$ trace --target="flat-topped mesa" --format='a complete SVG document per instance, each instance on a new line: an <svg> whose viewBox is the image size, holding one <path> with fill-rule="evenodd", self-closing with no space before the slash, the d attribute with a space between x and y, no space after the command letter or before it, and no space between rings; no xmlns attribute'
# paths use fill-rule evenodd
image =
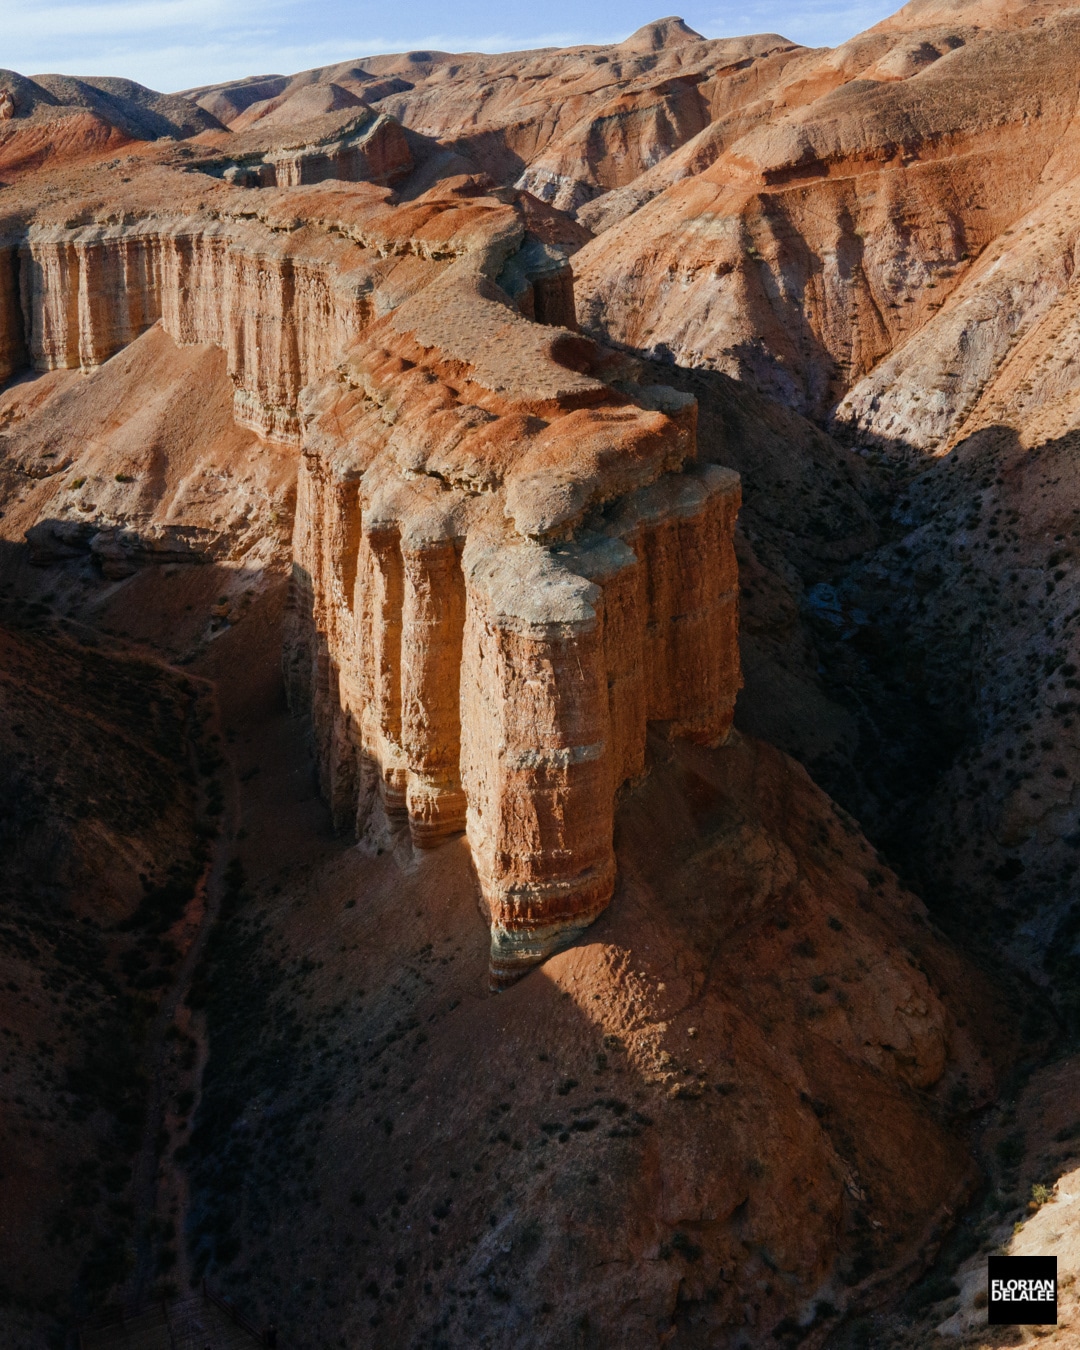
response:
<svg viewBox="0 0 1080 1350"><path fill-rule="evenodd" d="M606 907L614 887L613 815L617 791L644 774L647 723L711 744L727 736L739 683L736 564L731 540L740 497L737 474L696 460L696 402L666 387L640 385L640 366L576 333L565 224L545 225L541 203L484 197L469 179L395 208L384 188L339 184L253 192L208 178L213 206L167 219L145 215L84 224L31 221L15 252L0 253L0 354L12 365L25 353L37 368L95 367L156 321L181 343L213 343L227 350L238 421L300 446L292 596L285 642L285 674L293 706L311 708L320 779L337 827L378 831L380 815L406 825L419 849L466 831L492 931L491 981L500 988L581 932Z"/></svg>
<svg viewBox="0 0 1080 1350"><path fill-rule="evenodd" d="M492 929L491 982L502 987L577 935L608 905L615 882L613 822L616 793L644 773L647 723L711 744L727 736L738 688L737 573L732 538L739 497L739 477L728 469L696 463L696 403L673 389L632 384L633 365L568 332L539 328L516 314L475 274L446 277L444 303L422 308L418 298L370 328L342 368L307 399L295 540L296 576L288 666L293 697L314 706L323 786L339 824L365 829L376 799L390 819L407 820L415 845L424 849L465 828Z"/></svg>

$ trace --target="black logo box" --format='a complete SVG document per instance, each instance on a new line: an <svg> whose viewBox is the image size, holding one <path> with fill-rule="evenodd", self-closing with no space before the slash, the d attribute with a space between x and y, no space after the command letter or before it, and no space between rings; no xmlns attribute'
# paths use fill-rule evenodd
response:
<svg viewBox="0 0 1080 1350"><path fill-rule="evenodd" d="M988 1325L1057 1325L1057 1258L1052 1256L1013 1257L990 1257L987 1262Z"/></svg>

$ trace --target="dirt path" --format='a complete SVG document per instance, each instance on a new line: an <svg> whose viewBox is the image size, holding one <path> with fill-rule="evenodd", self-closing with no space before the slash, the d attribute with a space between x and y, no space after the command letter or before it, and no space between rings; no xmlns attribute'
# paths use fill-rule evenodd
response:
<svg viewBox="0 0 1080 1350"><path fill-rule="evenodd" d="M146 1068L149 1085L142 1139L133 1165L132 1200L135 1211L136 1257L124 1300L132 1309L144 1305L152 1295L162 1251L175 1251L175 1263L167 1274L179 1290L188 1288L190 1273L185 1235L188 1197L183 1171L166 1163L177 1141L173 1137L184 1116L193 1119L207 1053L202 1019L192 1014L185 1001L210 934L220 913L227 864L231 856L239 813L239 790L233 766L224 751L225 743L221 730L215 683L155 658L160 665L199 684L211 694L212 712L202 728L203 737L217 732L223 756L218 771L222 783L224 807L206 865L181 924L183 954L173 982L161 1002L147 1037ZM179 1116L171 1104L181 1092L189 1093L192 1106ZM200 787L204 819L207 794L205 783ZM195 1051L186 1058L180 1051L185 1043Z"/></svg>

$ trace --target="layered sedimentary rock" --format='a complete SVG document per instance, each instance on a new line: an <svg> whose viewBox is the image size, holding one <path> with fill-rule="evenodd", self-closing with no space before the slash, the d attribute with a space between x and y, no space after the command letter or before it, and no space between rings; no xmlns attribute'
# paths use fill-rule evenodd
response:
<svg viewBox="0 0 1080 1350"><path fill-rule="evenodd" d="M267 133L261 128L246 136L219 138L219 143L231 153L220 169L225 180L243 187L298 186L331 180L392 185L402 181L414 166L406 135L397 120L362 107L343 116L316 116L291 129L292 134Z"/></svg>
<svg viewBox="0 0 1080 1350"><path fill-rule="evenodd" d="M276 183L286 187L329 180L358 181L392 184L404 178L413 166L404 133L397 121L384 115L377 118L357 131L329 142L303 146L275 154L271 158Z"/></svg>
<svg viewBox="0 0 1080 1350"><path fill-rule="evenodd" d="M43 166L97 158L140 141L190 136L222 126L212 115L182 96L163 94L125 79L105 78L80 79L62 75L44 75L31 80L13 71L0 68L0 171L5 181L34 172Z"/></svg>
<svg viewBox="0 0 1080 1350"><path fill-rule="evenodd" d="M920 5L830 51L796 54L741 122L722 117L634 183L588 205L581 217L598 235L577 261L579 306L584 326L610 340L689 365L721 370L820 420L838 410L840 421L880 443L938 446L958 431L977 400L984 396L1029 320L1053 309L1074 270L1072 232L1080 159L1074 112L1080 22L1067 5Z"/></svg>
<svg viewBox="0 0 1080 1350"><path fill-rule="evenodd" d="M248 870L248 893L211 952L212 1050L189 1175L196 1259L235 1273L284 1333L368 1343L375 1306L386 1345L432 1336L454 1344L681 1341L721 1346L827 1336L829 1308L853 1310L940 1238L928 1225L960 1199L967 1154L945 1114L985 1102L994 1074L971 1030L991 1006L858 833L788 761L752 741L762 729L847 793L858 772L922 796L922 857L948 855L975 936L1021 873L1025 932L1052 933L1052 977L1070 973L1074 874L1072 610L1072 226L1068 192L1011 246L1001 231L1067 162L1070 85L1051 6L995 8L1050 19L1035 49L952 7L915 4L905 19L826 54L768 38L710 44L663 22L617 47L475 59L412 52L316 81L257 78L208 99L234 128L154 146L117 141L85 172L75 161L13 185L0 147L4 370L32 359L49 371L0 390L0 535L18 587L67 622L120 627L220 679L244 829L220 844ZM601 348L599 334L737 369L822 411L875 361L849 405L862 438L939 448L972 405L981 436L907 489L878 549L874 517L895 482L803 420L714 371L663 370ZM319 769L337 824L365 841L309 844L313 805L298 736L259 730L250 704L277 704L268 658L280 627L250 597L282 567L300 463L286 669L296 707L313 709ZM1002 729L930 795L895 752L902 736L929 738L916 699L924 689ZM381 172L337 154L361 101L400 106L412 168L395 195L341 181ZM264 1102L311 1128L310 1101L337 1051L386 1066L326 1097L316 1174L260 1120ZM741 534L751 696L726 749L664 744L658 731L706 743L723 738L738 677L732 520L739 486L715 458L745 469L749 504ZM328 1267L322 1313L283 1279L328 1223L320 1186L346 1239L381 1225L362 1266ZM605 904L618 866L620 903L585 941L493 1003L468 996L489 957L498 986L581 929ZM301 943L312 999L267 986L259 945L275 966ZM329 1034L323 994L366 988L312 1067L311 1036ZM249 1233L241 1218L284 1189L294 1198L276 1231ZM511 1293L495 1312L459 1301L463 1271ZM1038 97L982 79L997 59L1023 83L1047 67ZM1060 445L1014 444L996 419L1020 416ZM583 1240L595 1247L592 1276L558 1301ZM579 211L576 226L511 187L520 182ZM222 1170L240 1169L242 1205L219 1205ZM995 116L1011 166L990 190ZM53 1210L37 1202L30 1250L44 1250ZM476 944L474 869L493 924ZM1010 784L1006 809L985 826L993 779ZM487 1107L503 1115L499 1141L477 1145ZM492 1177L515 1195L491 1228ZM870 732L868 661L886 714ZM1006 685L1021 640L1030 672ZM405 1230L436 1228L420 1257ZM574 269L589 301L577 330ZM18 757L22 715L3 730Z"/></svg>
<svg viewBox="0 0 1080 1350"><path fill-rule="evenodd" d="M1015 349L1034 320L1066 325L1078 176L1074 78L1080 33L1075 11L1063 3L919 3L833 49L807 50L774 35L706 42L678 20L661 20L614 45L488 56L419 51L191 92L203 107L248 134L270 119L358 99L402 122L414 146L429 137L502 183L524 187L576 215L595 235L577 262L579 308L585 329L621 346L731 374L820 421L831 417L881 447L940 448L1031 395Z"/></svg>
<svg viewBox="0 0 1080 1350"><path fill-rule="evenodd" d="M787 62L805 50L775 34L707 41L676 17L648 24L621 43L491 55L417 51L306 71L293 76L243 81L188 91L191 97L238 132L344 105L349 95L389 115L423 138L434 138L500 182L513 183L564 210L575 210L628 185L722 118L741 125L762 115L762 95L774 84Z"/></svg>
<svg viewBox="0 0 1080 1350"><path fill-rule="evenodd" d="M31 229L23 247L22 287L29 324L25 338L32 366L39 370L75 367L92 370L158 320L178 342L220 345L227 352L239 422L269 434L297 438L296 403L301 385L331 364L334 354L364 325L366 272L354 277L355 249L320 232L314 242L302 232L277 233L241 222L223 224L198 218L173 220L154 218L130 225L88 226L81 229Z"/></svg>
<svg viewBox="0 0 1080 1350"><path fill-rule="evenodd" d="M614 888L613 811L617 790L643 774L646 724L662 722L672 734L716 744L728 733L739 679L733 528L740 490L735 473L696 462L696 405L691 397L641 383L635 364L576 334L566 230L527 199L488 197L474 180L459 180L395 209L378 188L334 185L252 193L219 181L217 208L75 225L33 220L18 247L21 311L8 304L5 340L14 364L22 344L37 369L95 368L156 322L178 343L208 343L224 349L239 423L301 446L294 552L295 582L285 664L295 705L312 708L322 784L338 825L366 831L372 809L405 823L421 849L466 830L492 928L492 979L502 985L577 933L605 907ZM81 535L76 524L40 531L39 550ZM138 563L130 547L117 565Z"/></svg>
<svg viewBox="0 0 1080 1350"><path fill-rule="evenodd" d="M297 570L290 672L293 696L315 704L324 790L342 826L356 815L361 830L376 795L389 818L407 819L415 845L426 847L465 827L492 923L492 978L502 984L589 923L607 904L614 884L613 805L617 790L643 773L646 723L663 721L673 733L716 744L726 736L739 683L733 526L738 499L738 476L715 466L694 467L694 403L672 391L624 384L620 394L587 371L604 359L588 342L533 327L514 314L462 261L460 314L448 288L430 332L415 333L406 314L355 346L342 376L325 384L309 402L297 506ZM470 368L461 364L462 343L483 350L487 333L500 336ZM580 371L558 364L569 348Z"/></svg>

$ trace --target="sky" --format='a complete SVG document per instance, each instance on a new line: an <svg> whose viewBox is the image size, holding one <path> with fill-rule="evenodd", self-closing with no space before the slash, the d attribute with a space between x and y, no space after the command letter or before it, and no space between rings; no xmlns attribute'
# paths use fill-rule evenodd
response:
<svg viewBox="0 0 1080 1350"><path fill-rule="evenodd" d="M47 73L123 76L160 90L171 91L257 74L286 73L374 54L429 48L451 51L500 51L620 40L645 23L662 16L668 0L539 0L457 0L415 0L394 4L364 0L0 0L0 66L28 75ZM678 11L691 27L710 38L773 31L810 46L833 46L893 12L903 0L836 0L687 0Z"/></svg>

